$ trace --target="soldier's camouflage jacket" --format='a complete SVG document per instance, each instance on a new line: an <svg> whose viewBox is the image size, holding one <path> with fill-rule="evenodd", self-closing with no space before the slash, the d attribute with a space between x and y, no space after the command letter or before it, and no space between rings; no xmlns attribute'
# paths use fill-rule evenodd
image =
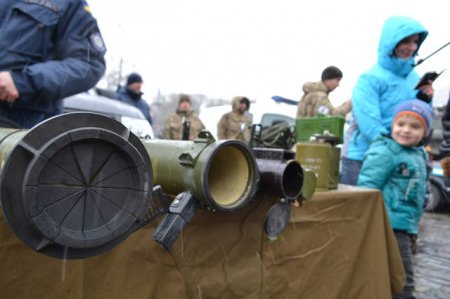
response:
<svg viewBox="0 0 450 299"><path fill-rule="evenodd" d="M191 111L187 112L182 112L177 110L177 112L171 115L166 121L164 129L162 138L165 139L178 140L182 140L183 122L188 121L190 126L189 135L189 140L196 138L198 134L201 130L205 128L204 124L202 123L197 114Z"/></svg>
<svg viewBox="0 0 450 299"><path fill-rule="evenodd" d="M217 134L219 139L233 139L244 140L246 134L242 133L242 125L246 126L245 133L252 124L252 122L248 115L239 111L239 103L242 97L234 97L232 103L232 111L227 113L222 116L218 123L217 128Z"/></svg>
<svg viewBox="0 0 450 299"><path fill-rule="evenodd" d="M322 81L317 82L309 82L304 84L303 87L304 94L298 104L297 117L310 117L315 116L319 114L326 115L340 115L345 116L349 111L348 107L344 103L340 106L335 108L332 104L328 98L329 92L327 88Z"/></svg>

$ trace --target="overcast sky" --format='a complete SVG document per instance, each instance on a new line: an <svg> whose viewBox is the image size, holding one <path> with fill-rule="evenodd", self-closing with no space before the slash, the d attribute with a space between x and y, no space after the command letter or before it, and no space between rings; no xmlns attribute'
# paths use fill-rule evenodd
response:
<svg viewBox="0 0 450 299"><path fill-rule="evenodd" d="M125 72L138 71L144 78L144 90L147 100L154 99L159 88L163 94L176 93L200 93L210 97L230 98L235 95L243 95L258 101L268 100L274 94L298 100L302 94L301 86L305 81L319 81L321 72L327 65L335 65L343 71L344 75L341 85L330 97L337 104L351 97L351 91L359 75L376 62L378 41L382 25L386 18L393 15L403 15L417 18L430 32L418 55L421 59L450 41L450 2L446 0L385 0L369 1L365 0L321 1L279 0L275 1L261 0L168 0L152 1L132 0L122 1L88 0L92 12L97 19L108 49L107 56L109 68L117 67L121 57L124 62ZM417 68L418 73L448 69L435 83L435 89L450 87L450 46Z"/></svg>

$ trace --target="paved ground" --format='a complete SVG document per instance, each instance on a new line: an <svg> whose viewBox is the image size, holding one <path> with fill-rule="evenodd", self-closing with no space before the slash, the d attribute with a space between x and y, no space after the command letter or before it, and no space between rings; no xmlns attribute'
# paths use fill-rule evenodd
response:
<svg viewBox="0 0 450 299"><path fill-rule="evenodd" d="M415 257L416 293L417 299L450 299L450 212L437 214L429 213L424 213L424 225L419 235L418 246L418 251Z"/></svg>

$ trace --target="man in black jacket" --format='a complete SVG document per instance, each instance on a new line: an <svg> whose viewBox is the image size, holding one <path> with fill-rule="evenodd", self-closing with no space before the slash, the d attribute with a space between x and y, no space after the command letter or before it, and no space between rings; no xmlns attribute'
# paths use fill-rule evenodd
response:
<svg viewBox="0 0 450 299"><path fill-rule="evenodd" d="M148 104L142 97L143 93L141 92L143 81L142 77L137 73L131 73L127 78L126 86L122 86L118 88L117 94L117 98L121 101L134 106L140 110L143 114L151 126L152 124L152 120L150 112L150 108Z"/></svg>

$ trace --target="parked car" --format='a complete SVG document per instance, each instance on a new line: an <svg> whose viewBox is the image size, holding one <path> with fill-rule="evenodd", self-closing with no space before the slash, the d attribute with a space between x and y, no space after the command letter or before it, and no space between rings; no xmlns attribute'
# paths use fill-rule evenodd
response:
<svg viewBox="0 0 450 299"><path fill-rule="evenodd" d="M72 112L90 112L99 113L110 117L122 123L137 136L141 138L154 138L154 134L152 126L148 122L140 110L135 107L112 98L103 96L93 89L64 99L63 104L65 113Z"/></svg>
<svg viewBox="0 0 450 299"><path fill-rule="evenodd" d="M441 154L439 150L439 148L443 140L442 115L443 117L444 106L440 106L442 107L434 107L433 110L434 110L433 123L432 122L433 129L432 133L431 138L428 145L428 150L432 157L436 159L440 159L441 158Z"/></svg>
<svg viewBox="0 0 450 299"><path fill-rule="evenodd" d="M439 162L440 161L433 161L433 168L432 173L429 180L430 186L431 191L426 204L425 210L431 212L441 211L450 208L450 178L443 175L443 170Z"/></svg>
<svg viewBox="0 0 450 299"><path fill-rule="evenodd" d="M445 210L450 208L450 178L443 175L443 170L440 164L440 159L442 159L443 155L440 151L440 146L443 140L442 116L444 107L434 107L433 132L429 143L427 147L432 162L432 172L429 181L430 193L424 210L432 212Z"/></svg>

